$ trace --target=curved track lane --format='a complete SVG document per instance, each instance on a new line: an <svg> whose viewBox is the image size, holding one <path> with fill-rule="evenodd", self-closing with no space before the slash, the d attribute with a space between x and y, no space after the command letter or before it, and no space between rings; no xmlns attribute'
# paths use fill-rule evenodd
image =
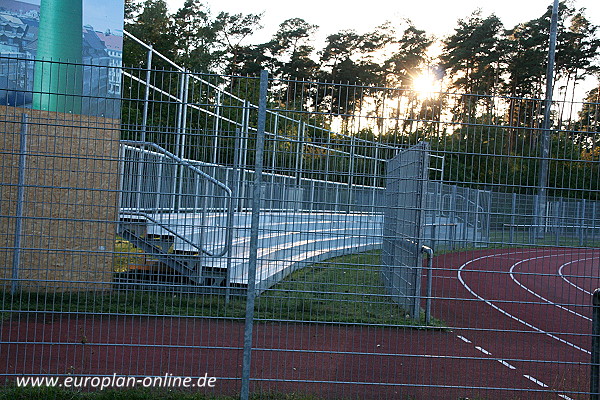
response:
<svg viewBox="0 0 600 400"><path fill-rule="evenodd" d="M586 250L549 248L468 251L435 257L432 314L447 324L451 329L438 331L355 325L262 322L255 325L252 376L256 385L268 390L307 392L331 398L390 399L456 399L460 398L497 399L585 399L589 386L591 292L599 283L600 249ZM207 318L66 314L26 313L0 323L0 373L10 376L45 373L50 375L69 374L109 374L162 375L166 372L181 376L211 375L219 377L217 391L222 394L239 391L243 322Z"/></svg>
<svg viewBox="0 0 600 400"><path fill-rule="evenodd" d="M590 291L598 282L598 261L600 257L598 250L565 249L539 249L519 250L505 250L472 252L468 260L460 255L448 255L436 260L441 272L435 288L435 295L444 298L437 307L437 312L448 315L440 317L455 325L457 334L484 349L502 365L512 372L519 372L523 378L514 382L514 387L519 388L523 380L533 383L538 389L556 392L557 398L580 398L588 390L589 382L587 376L590 357L591 301ZM452 288L448 281L452 281L454 272L460 286ZM467 292L469 296L464 296L460 289Z"/></svg>

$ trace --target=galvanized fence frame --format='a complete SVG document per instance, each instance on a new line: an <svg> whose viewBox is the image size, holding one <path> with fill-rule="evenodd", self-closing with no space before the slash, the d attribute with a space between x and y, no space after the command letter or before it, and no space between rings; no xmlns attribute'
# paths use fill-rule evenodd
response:
<svg viewBox="0 0 600 400"><path fill-rule="evenodd" d="M242 393L243 398L260 391L302 391L330 398L442 398L581 397L594 388L573 378L588 375L590 329L581 326L591 312L591 300L580 290L597 281L599 218L596 159L583 140L577 144L581 157L566 152L567 135L599 139L591 120L556 127L546 213L540 216L536 188L524 178L541 158L533 145L528 153L517 156L504 148L535 144L540 128L527 117L540 108L541 100L442 94L439 99L426 99L394 89L287 80L202 76L173 65L173 72L152 69L152 60L163 56L148 48L148 68L123 70L122 121L52 117L10 107L4 111L4 155L1 217L5 228L1 337L3 376L82 377L121 375L158 378L163 371L196 379L213 372L222 384L213 393ZM410 174L406 185L386 186L386 176L395 171L393 158L424 138L432 148L413 150L430 158L431 166L419 161L419 174ZM403 295L384 289L393 268L408 262L414 270L414 292ZM413 242L410 262L394 261L388 246L400 237ZM505 124L484 114L493 102L492 111L518 104L525 110ZM40 138L74 139L71 130L80 131L81 154L57 143L44 149ZM409 232L388 225L384 214L408 215ZM436 251L427 279L421 272L423 244ZM484 175L497 162L517 172L500 179ZM57 253L56 272L30 254ZM111 336L112 330L131 335L131 323L148 332L133 339ZM548 328L535 316L564 312ZM534 355L519 347L518 341L547 350ZM94 106L100 111L116 99L108 98ZM54 173L73 177L73 181L54 181ZM384 132L396 129L394 140L383 141ZM78 214L56 214L66 204ZM497 131L507 132L508 143L498 142ZM43 242L38 238L55 236L67 241ZM369 98L378 98L379 109L370 109ZM50 346L63 347L64 362ZM115 242L114 232L130 235ZM108 354L106 348L117 348L120 356ZM45 190L59 193L35 198ZM115 263L126 269L115 274ZM40 320L53 329L40 329ZM521 318L518 309L530 310Z"/></svg>
<svg viewBox="0 0 600 400"><path fill-rule="evenodd" d="M397 303L410 312L414 319L419 319L421 308L422 251L425 223L426 196L428 183L429 156L428 144L423 142L401 152L388 162L386 186L386 197L382 254L382 262L385 266L382 271L383 280L387 291Z"/></svg>

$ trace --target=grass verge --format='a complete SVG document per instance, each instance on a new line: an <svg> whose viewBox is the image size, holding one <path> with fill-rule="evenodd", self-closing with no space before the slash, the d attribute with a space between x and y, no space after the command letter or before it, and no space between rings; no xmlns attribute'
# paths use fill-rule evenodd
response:
<svg viewBox="0 0 600 400"><path fill-rule="evenodd" d="M262 295L257 300L257 319L289 320L359 324L371 324L393 326L424 326L425 322L423 312L419 321L414 320L387 295L381 281L381 266L379 250L334 258L297 271ZM444 327L441 321L433 319L429 327Z"/></svg>
<svg viewBox="0 0 600 400"><path fill-rule="evenodd" d="M309 266L293 273L272 288L264 292L256 299L255 315L256 321L284 321L365 324L391 326L424 326L424 316L418 321L409 318L405 311L387 296L380 277L380 252L367 252L332 259ZM48 293L38 292L22 292L15 295L3 292L0 299L5 319L22 312L71 313L164 316L200 316L243 320L245 314L245 297L233 296L229 303L225 304L224 295L193 294L135 289L109 291ZM430 327L443 327L442 321L434 320Z"/></svg>

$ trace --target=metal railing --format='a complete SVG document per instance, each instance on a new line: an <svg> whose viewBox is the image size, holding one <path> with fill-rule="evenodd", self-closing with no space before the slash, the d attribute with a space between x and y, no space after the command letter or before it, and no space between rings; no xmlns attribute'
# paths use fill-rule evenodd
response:
<svg viewBox="0 0 600 400"><path fill-rule="evenodd" d="M163 165L159 162L145 161L142 155L160 156L175 162L175 166L184 168L198 178L209 183L223 192L221 196L209 192L203 193L198 193L199 181L196 181L196 195L193 199L194 207L190 210L194 213L200 213L200 227L205 230L208 211L216 212L214 204L207 208L206 201L212 201L216 197L222 197L224 201L221 210L226 215L225 232L225 243L219 251L212 251L204 247L204 243L193 243L182 235L174 231L166 224L155 219L147 213L121 208L121 213L125 215L138 215L148 219L176 236L200 252L212 257L223 257L230 251L233 234L233 201L232 192L229 187L205 173L187 161L171 153L154 143L125 140L119 142L124 146L135 147L142 150L140 159L136 160L122 158L124 163L135 163L138 167L143 168L144 163ZM136 182L129 182L136 186L137 193L141 193L142 180L140 179ZM182 180L183 172L177 171L174 176L174 181ZM171 193L173 198L181 198L181 190L176 190ZM123 193L131 194L130 190L123 188ZM144 152L145 149L152 149L154 152ZM179 207L173 207L172 211L177 212ZM156 209L156 211L164 211L164 209ZM159 183L162 177L158 175ZM121 197L121 205L123 201Z"/></svg>

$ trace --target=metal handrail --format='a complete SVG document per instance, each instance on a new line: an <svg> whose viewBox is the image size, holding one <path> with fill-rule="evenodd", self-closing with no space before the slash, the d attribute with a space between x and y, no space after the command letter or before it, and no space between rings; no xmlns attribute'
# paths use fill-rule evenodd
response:
<svg viewBox="0 0 600 400"><path fill-rule="evenodd" d="M205 254L212 257L221 257L226 255L231 249L233 236L233 192L228 186L202 171L189 162L177 156L153 142L147 142L127 140L121 140L119 144L140 148L150 148L159 153L174 161L180 165L185 167L192 172L216 186L225 191L226 205L226 239L225 247L219 252L213 252L201 246L196 245L183 236L167 227L166 225L147 214L142 212L132 211L125 212L124 215L138 215L148 219L200 251ZM206 211L204 207L202 210L203 216Z"/></svg>
<svg viewBox="0 0 600 400"><path fill-rule="evenodd" d="M246 104L249 108L258 109L257 105L248 102L232 93L225 90L225 89L202 78L192 71L190 71L174 62L164 55L129 32L124 30L124 35L153 54L157 55L160 58L176 69L176 73L188 75L192 79L217 91L222 93L232 99ZM368 140L359 138L340 132L338 132L315 125L307 124L306 129L317 129L350 140L368 143ZM272 110L267 110L267 114L276 115L280 118L298 124L302 123L302 121L288 116L283 113ZM175 95L169 94L151 85L152 90L156 90L161 94L175 100L180 101ZM386 143L377 143L378 148L397 149L403 146L384 144ZM194 104L186 104L186 107L191 107L208 114L212 113L207 109ZM122 71L123 75L127 76L145 85L146 83L130 74L128 74L123 67ZM354 155L361 158L384 162L388 160L372 157L360 155ZM218 117L236 125L241 125L237 122L220 116ZM271 134L285 139L285 137L278 135L275 131ZM350 155L350 153L342 151L338 151L339 153ZM271 133L265 132L268 136ZM150 65L146 67L150 70Z"/></svg>
<svg viewBox="0 0 600 400"><path fill-rule="evenodd" d="M182 240L186 243L198 250L200 252L204 252L202 248L198 246L194 243L167 226L163 224L158 220L153 217L149 214L139 211L129 211L120 213L120 217L140 216L158 225L163 229Z"/></svg>

